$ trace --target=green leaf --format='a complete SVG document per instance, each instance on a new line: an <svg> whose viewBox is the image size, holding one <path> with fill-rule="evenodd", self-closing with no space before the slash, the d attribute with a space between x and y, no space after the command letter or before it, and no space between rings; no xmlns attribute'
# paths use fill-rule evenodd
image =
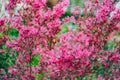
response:
<svg viewBox="0 0 120 80"><path fill-rule="evenodd" d="M89 74L91 75L89 76L91 80L93 80L97 77L93 74Z"/></svg>
<svg viewBox="0 0 120 80"><path fill-rule="evenodd" d="M109 49L113 49L115 45L115 42L113 40L109 40L108 43L109 47L108 45Z"/></svg>
<svg viewBox="0 0 120 80"><path fill-rule="evenodd" d="M69 22L68 26L72 27L72 29L76 29L77 30L78 29L78 25L75 25L75 24L71 22L70 24Z"/></svg>
<svg viewBox="0 0 120 80"><path fill-rule="evenodd" d="M80 15L82 17L84 17L85 13L84 15L84 12L81 12Z"/></svg>
<svg viewBox="0 0 120 80"><path fill-rule="evenodd" d="M24 18L21 22L25 25L27 24Z"/></svg>
<svg viewBox="0 0 120 80"><path fill-rule="evenodd" d="M4 33L0 32L0 38L2 38L3 34Z"/></svg>
<svg viewBox="0 0 120 80"><path fill-rule="evenodd" d="M67 23L61 26L63 27L60 29L62 29L61 33L67 33L69 31L69 27L73 28L71 29L76 29L77 31L78 25L76 25L72 22L68 23Z"/></svg>
<svg viewBox="0 0 120 80"><path fill-rule="evenodd" d="M37 66L39 62L41 56L38 54L34 55L32 57L32 64L33 66Z"/></svg>
<svg viewBox="0 0 120 80"><path fill-rule="evenodd" d="M68 25L67 24L63 24L65 25L62 25L62 33L65 33L69 31L68 29Z"/></svg>
<svg viewBox="0 0 120 80"><path fill-rule="evenodd" d="M19 33L17 29L16 28L12 28L10 31L10 34L9 34L12 39L15 38L17 38L19 35Z"/></svg>
<svg viewBox="0 0 120 80"><path fill-rule="evenodd" d="M67 16L72 16L71 12L68 10L60 17L60 21L61 20Z"/></svg>
<svg viewBox="0 0 120 80"><path fill-rule="evenodd" d="M117 44L113 41L115 40L109 40L105 46L104 45L104 50L107 50L114 49L114 46Z"/></svg>
<svg viewBox="0 0 120 80"><path fill-rule="evenodd" d="M86 6L84 4L85 0L80 0L80 7L84 8Z"/></svg>
<svg viewBox="0 0 120 80"><path fill-rule="evenodd" d="M6 46L6 45L3 45L2 47L5 51L7 47Z"/></svg>
<svg viewBox="0 0 120 80"><path fill-rule="evenodd" d="M44 75L44 73L39 73L41 74L37 74L37 76L36 80L42 80L42 79Z"/></svg>
<svg viewBox="0 0 120 80"><path fill-rule="evenodd" d="M85 78L84 76L82 80L88 80L88 76L85 76Z"/></svg>

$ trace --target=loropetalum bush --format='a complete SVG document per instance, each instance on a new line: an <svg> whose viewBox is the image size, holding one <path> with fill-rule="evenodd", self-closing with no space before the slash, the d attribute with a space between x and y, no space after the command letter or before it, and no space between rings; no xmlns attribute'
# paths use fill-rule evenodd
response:
<svg viewBox="0 0 120 80"><path fill-rule="evenodd" d="M60 20L61 16L65 13L65 7L66 9L69 5L69 0L62 0L57 3L53 8L49 8L46 4L48 0L10 0L8 5L7 6L8 12L9 12L11 16L9 20L7 19L6 18L4 23L1 19L0 24L0 30L3 31L6 26L5 23L9 23L9 28L15 28L19 31L19 35L17 39L8 39L7 37L6 42L7 48L11 48L16 51L18 55L16 58L15 64L9 67L7 75L3 75L3 80L32 80L36 79L41 80L41 79L46 80L49 78L52 80L56 79L60 80L64 80L68 78L71 79L81 79L84 77L88 76L87 79L91 80L91 75L95 76L96 80L103 80L107 79L118 80L120 79L120 42L116 39L118 38L113 38L114 36L115 35L119 33L120 27L120 9L116 8L115 5L116 0L103 0L99 2L99 0L89 0L85 2L85 8L80 8L79 6L75 7L72 11L72 16L67 16ZM61 33L61 29L63 24L69 23L71 22L79 27L77 29L73 29L70 27L68 28L68 32L64 33ZM11 14L11 10L15 9L17 5L18 4L23 4L21 8L18 12L17 14L12 13L12 16ZM1 48L0 53L4 53L4 49L3 51ZM108 44L112 41L112 46ZM14 53L10 51L9 52L13 55L15 54ZM2 40L0 40L1 41L3 41L3 37L2 35Z"/></svg>

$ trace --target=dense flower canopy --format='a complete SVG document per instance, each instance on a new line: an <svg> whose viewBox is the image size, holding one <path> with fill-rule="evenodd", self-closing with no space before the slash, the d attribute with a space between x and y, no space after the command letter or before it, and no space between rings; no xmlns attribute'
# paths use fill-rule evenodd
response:
<svg viewBox="0 0 120 80"><path fill-rule="evenodd" d="M15 64L8 68L8 75L3 76L4 80L10 80L8 79L17 80L35 80L35 78L41 78L38 76L43 75L41 79L46 80L49 78L52 80L56 79L65 80L66 78L75 79L78 77L82 77L89 76L93 74L97 76L96 79L99 80L109 79L120 80L120 72L119 68L120 64L120 43L118 39L113 36L119 34L120 26L120 9L114 6L115 0L86 0L85 4L85 8L80 8L82 7L77 6L71 11L72 15L70 16L66 16L61 19L62 15L65 14L65 10L69 5L69 0L60 0L57 4L53 6L53 8L47 6L47 0L10 0L8 6L7 4L7 9L10 15L9 19L5 18L0 20L0 30L4 35L0 37L0 45L2 45L1 42L4 42L8 48L13 49L8 51L0 49L0 53L9 52L14 56L17 51L18 54L15 60ZM17 29L19 33L17 38L11 38L4 33L11 29ZM78 26L77 29L73 29L73 28L69 26L67 32L62 33L62 25L66 24L71 23ZM19 3L23 6L19 9L17 13L11 12L16 8ZM108 44L111 42L114 42L114 45L110 48ZM100 70L103 75L98 72L96 72Z"/></svg>

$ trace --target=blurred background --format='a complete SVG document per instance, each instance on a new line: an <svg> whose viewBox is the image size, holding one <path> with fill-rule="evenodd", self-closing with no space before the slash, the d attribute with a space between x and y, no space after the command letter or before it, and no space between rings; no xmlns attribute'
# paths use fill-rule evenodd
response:
<svg viewBox="0 0 120 80"><path fill-rule="evenodd" d="M66 12L70 12L70 9L71 11L74 7L75 6L79 6L83 8L84 8L84 1L87 1L85 0L70 0L70 4L66 11ZM9 17L9 15L8 15L6 10L5 5L9 3L9 0L0 0L0 18L2 18L6 16L7 17ZM115 3L116 7L120 7L120 0L117 0L117 1L116 5ZM16 10L20 8L20 7L19 5L18 7L14 12L18 11ZM51 2L56 0L50 0Z"/></svg>

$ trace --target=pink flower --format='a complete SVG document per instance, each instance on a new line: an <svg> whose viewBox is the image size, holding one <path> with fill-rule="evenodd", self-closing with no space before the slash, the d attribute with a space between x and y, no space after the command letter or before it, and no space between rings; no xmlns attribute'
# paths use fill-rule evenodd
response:
<svg viewBox="0 0 120 80"><path fill-rule="evenodd" d="M69 76L72 79L79 76L79 77L83 76L88 76L92 73L91 72L95 71L94 74L95 75L99 76L95 79L100 80L108 79L120 76L118 70L113 70L109 76L107 70L102 71L105 76L103 77L96 73L94 66L96 66L99 68L103 67L104 68L108 68L106 67L112 66L109 71L112 71L112 69L117 68L120 57L119 52L119 46L120 42L114 41L115 42L114 49L105 49L109 47L107 44L108 40L112 37L118 32L120 17L119 13L120 13L119 9L115 8L111 0L91 0L93 1L87 0L90 2L85 2L85 8L81 8L77 6L74 10L71 17L68 16L60 20L61 16L65 13L65 9L69 6L69 0L63 0L61 1L57 4L52 9L48 8L46 4L47 0L10 0L10 2L8 5L9 12L12 8L15 9L17 4L21 3L25 4L14 17L14 18L10 17L9 19L1 20L0 21L0 25L2 29L0 29L4 36L0 39L0 46L3 46L4 42L9 49L10 47L10 50L4 50L7 52L13 54L15 50L18 54L18 56L14 55L11 56L17 56L14 58L16 58L14 66L12 66L8 68L9 76L14 79L18 80L18 76L21 79L25 80L29 80L30 79L35 80L35 78L37 78L36 74L39 74L44 73L44 79L50 78L57 79L63 79ZM6 32L13 28L17 28L19 32L19 35L17 39L12 39L14 40L9 39L9 35L6 35ZM68 30L66 33L62 34L62 30L61 26L65 23L71 23L72 21L73 25L68 26ZM74 25L78 25L77 29L73 29L71 28L75 26ZM4 23L10 23L7 27L2 25L4 25ZM33 66L34 62L39 64L37 66ZM84 13L84 15L79 15L80 11ZM112 11L113 13L112 17L109 16ZM4 76L4 79L7 80L7 76ZM0 52L4 52L3 51L2 47L1 48ZM39 60L37 55L41 55ZM77 19L74 18L77 16ZM57 34L60 33L59 35Z"/></svg>
<svg viewBox="0 0 120 80"><path fill-rule="evenodd" d="M4 53L5 51L0 49L0 53Z"/></svg>
<svg viewBox="0 0 120 80"><path fill-rule="evenodd" d="M0 20L0 26L3 26L5 22L4 20Z"/></svg>
<svg viewBox="0 0 120 80"><path fill-rule="evenodd" d="M4 75L3 79L5 80L9 80L8 79L7 75Z"/></svg>

